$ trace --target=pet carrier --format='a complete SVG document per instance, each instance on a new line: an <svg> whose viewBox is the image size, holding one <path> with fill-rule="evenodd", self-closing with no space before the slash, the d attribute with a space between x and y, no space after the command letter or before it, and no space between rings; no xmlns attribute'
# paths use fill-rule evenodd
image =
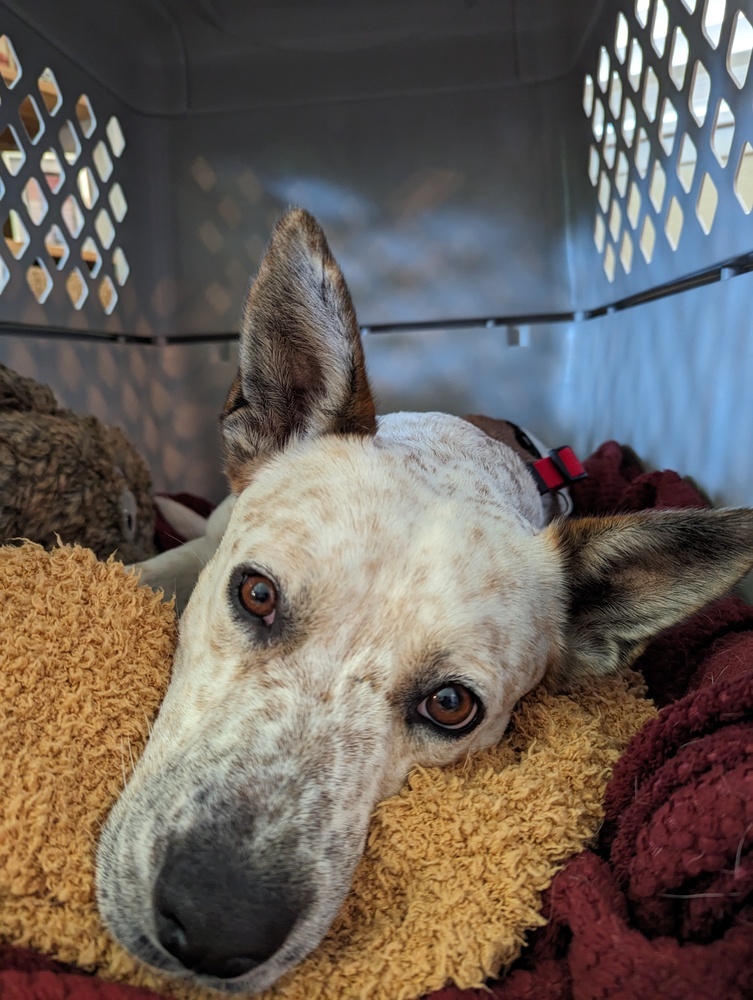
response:
<svg viewBox="0 0 753 1000"><path fill-rule="evenodd" d="M222 495L215 418L234 369L234 343L244 291L276 218L289 203L303 204L321 220L352 289L380 407L487 412L515 417L546 439L570 441L583 452L610 436L630 444L646 462L691 474L714 501L741 505L753 500L753 410L745 404L753 371L749 263L753 242L753 76L749 79L753 9L739 0L638 0L634 3L465 2L247 4L237 0L109 1L4 0L0 42L2 242L0 246L0 359L18 370L51 383L66 404L120 424L149 460L157 487Z"/></svg>

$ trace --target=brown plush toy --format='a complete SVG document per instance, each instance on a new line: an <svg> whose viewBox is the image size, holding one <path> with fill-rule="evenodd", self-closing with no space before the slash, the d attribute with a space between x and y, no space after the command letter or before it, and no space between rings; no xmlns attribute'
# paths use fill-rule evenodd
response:
<svg viewBox="0 0 753 1000"><path fill-rule="evenodd" d="M168 681L175 633L174 611L116 561L98 562L89 550L65 546L49 551L27 544L0 552L0 754L0 996L26 1000L42 997L85 996L93 1000L136 1000L124 984L146 987L179 1000L211 1000L220 994L189 987L140 965L109 936L98 916L94 899L95 851L100 828L141 751ZM635 675L597 679L567 696L534 691L518 706L502 743L448 768L416 769L400 792L378 806L351 892L325 940L302 964L262 997L268 1000L351 1000L355 996L381 1000L416 1000L450 981L475 988L519 955L528 931L542 923L540 897L565 858L581 849L600 827L604 789L612 767L632 735L656 713ZM27 958L2 957L3 945L26 948L102 977L69 982L71 969L46 973L44 992L22 974Z"/></svg>
<svg viewBox="0 0 753 1000"><path fill-rule="evenodd" d="M154 515L150 474L147 465L120 429L106 426L93 416L84 416L59 408L51 390L0 365L0 543L25 538L48 547L55 545L57 536L64 542L76 542L93 550L100 559L113 554L125 562L136 562L153 554Z"/></svg>

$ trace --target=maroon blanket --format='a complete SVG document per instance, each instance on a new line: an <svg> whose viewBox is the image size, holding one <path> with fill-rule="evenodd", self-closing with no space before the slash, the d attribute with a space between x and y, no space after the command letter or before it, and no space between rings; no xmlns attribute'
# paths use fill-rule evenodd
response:
<svg viewBox="0 0 753 1000"><path fill-rule="evenodd" d="M753 609L731 597L721 600L653 643L638 663L662 712L634 738L616 767L605 796L606 816L597 847L573 857L556 878L544 900L548 926L531 935L530 946L503 981L493 984L491 993L450 988L433 995L432 1000L550 1000L612 998L616 1000L742 1000L753 997ZM607 443L586 464L591 478L574 486L577 514L702 505L704 501L688 482L669 472L645 474L615 443Z"/></svg>
<svg viewBox="0 0 753 1000"><path fill-rule="evenodd" d="M444 989L430 1000L595 1000L602 997L618 1000L742 1000L753 997L753 609L731 596L711 606L651 645L638 663L662 712L634 738L616 768L606 795L606 817L597 846L570 859L544 898L548 925L532 935L529 948L503 981L491 984L491 992ZM575 484L573 491L577 514L705 505L691 484L671 472L642 474L637 462L612 441L601 447L586 463L591 478ZM0 947L0 999L57 1000L73 996L93 1000L141 1000L151 993L104 983L25 952Z"/></svg>

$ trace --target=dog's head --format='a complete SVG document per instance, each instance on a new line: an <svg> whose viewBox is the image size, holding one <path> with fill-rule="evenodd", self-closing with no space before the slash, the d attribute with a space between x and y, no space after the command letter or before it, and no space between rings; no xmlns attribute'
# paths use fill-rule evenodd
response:
<svg viewBox="0 0 753 1000"><path fill-rule="evenodd" d="M516 701L546 676L559 684L577 675L604 673L631 662L651 637L727 589L753 564L753 513L737 511L685 512L546 523L541 500L526 466L514 452L463 420L440 414L375 417L355 316L345 282L314 219L296 210L280 222L246 304L239 367L222 419L228 476L238 497L227 532L201 576L182 620L172 680L148 746L104 831L98 861L98 896L101 912L116 935L135 954L164 970L191 975L216 988L252 992L266 988L316 946L328 929L349 887L375 803L398 789L412 766L446 764L500 739Z"/></svg>

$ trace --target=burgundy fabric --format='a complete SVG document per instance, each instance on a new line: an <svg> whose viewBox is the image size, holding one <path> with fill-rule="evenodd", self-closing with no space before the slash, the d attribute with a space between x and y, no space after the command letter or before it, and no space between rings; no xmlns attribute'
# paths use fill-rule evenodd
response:
<svg viewBox="0 0 753 1000"><path fill-rule="evenodd" d="M742 1000L753 997L753 609L731 596L717 602L652 644L639 662L653 696L663 708L658 717L637 734L616 766L605 797L605 818L598 844L570 859L543 898L547 925L531 935L528 948L506 977L485 991L441 990L430 1000L655 1000ZM633 455L610 441L585 462L590 478L571 486L577 515L706 505L690 483L672 472L643 473ZM0 948L0 1000L56 1000L75 996L93 1000L147 1000L149 992L100 982L25 952Z"/></svg>
<svg viewBox="0 0 753 1000"><path fill-rule="evenodd" d="M605 819L597 845L569 860L543 899L548 925L530 936L529 946L504 980L491 984L491 991L462 991L452 987L433 994L430 1000L604 1000L742 1000L753 997L753 609L732 596L719 601L653 643L638 663L662 712L636 735L616 766L605 796ZM642 473L634 457L611 441L600 448L585 464L591 477L572 486L576 515L657 508L705 506L705 501L689 482L670 472Z"/></svg>
<svg viewBox="0 0 753 1000"><path fill-rule="evenodd" d="M124 985L108 983L34 953L0 944L0 1000L154 1000L158 995L150 991Z"/></svg>
<svg viewBox="0 0 753 1000"><path fill-rule="evenodd" d="M154 543L159 553L179 546L187 541L176 530L163 516L158 506L155 504L155 526ZM156 495L167 497L194 511L203 517L209 517L216 506L205 499L196 496L192 494L180 492L181 493L160 493Z"/></svg>

